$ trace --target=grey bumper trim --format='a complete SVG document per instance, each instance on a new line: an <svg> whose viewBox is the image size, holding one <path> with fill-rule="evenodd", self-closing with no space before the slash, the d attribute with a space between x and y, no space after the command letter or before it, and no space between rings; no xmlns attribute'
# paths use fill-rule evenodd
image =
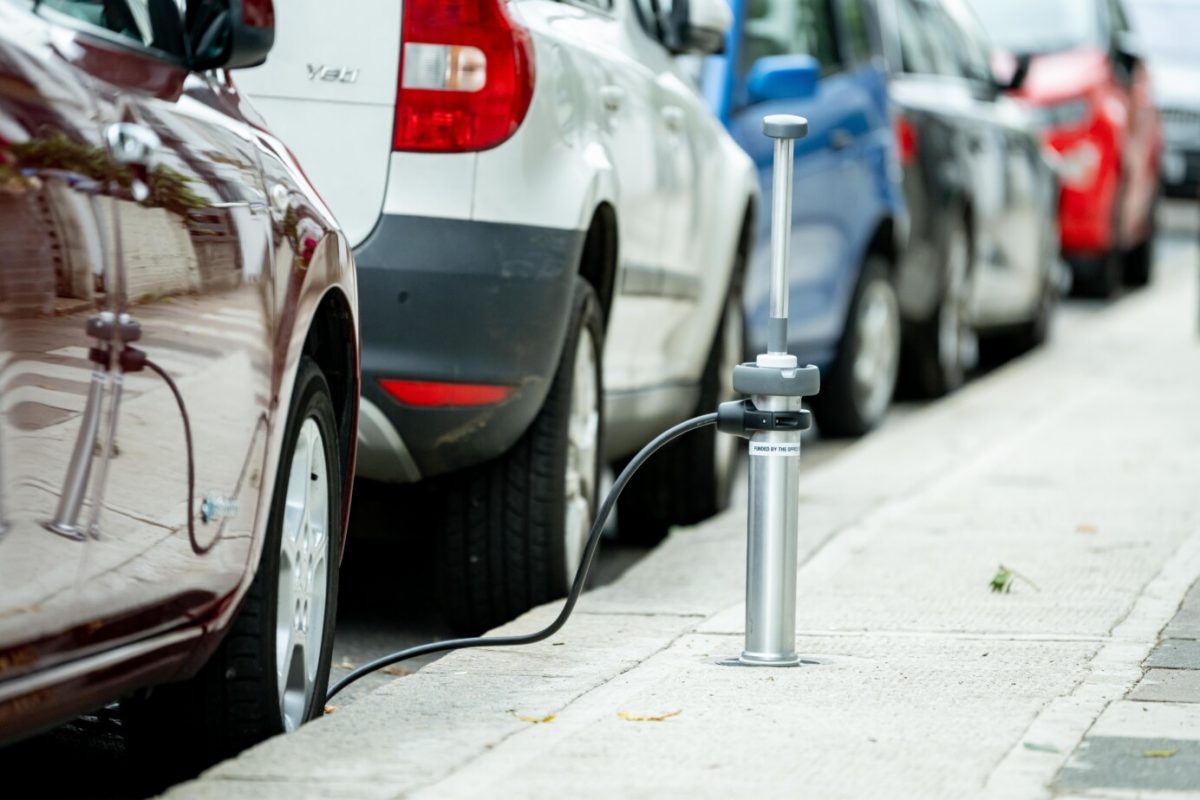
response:
<svg viewBox="0 0 1200 800"><path fill-rule="evenodd" d="M390 483L410 483L420 480L421 475L411 453L399 433L380 408L365 397L360 400L358 439L358 451L356 473L363 477Z"/></svg>

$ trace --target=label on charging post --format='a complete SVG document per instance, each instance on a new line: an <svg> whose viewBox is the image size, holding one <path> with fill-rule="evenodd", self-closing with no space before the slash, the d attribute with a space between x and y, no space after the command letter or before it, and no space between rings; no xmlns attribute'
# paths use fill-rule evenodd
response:
<svg viewBox="0 0 1200 800"><path fill-rule="evenodd" d="M750 441L749 446L749 455L754 456L787 457L800 457L800 442L760 442Z"/></svg>

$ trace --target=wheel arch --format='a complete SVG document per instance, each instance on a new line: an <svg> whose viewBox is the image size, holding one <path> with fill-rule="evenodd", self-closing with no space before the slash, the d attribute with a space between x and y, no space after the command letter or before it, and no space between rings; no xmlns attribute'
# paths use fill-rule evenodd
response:
<svg viewBox="0 0 1200 800"><path fill-rule="evenodd" d="M344 537L349 513L357 441L356 436L359 399L361 386L357 327L349 299L341 290L332 287L322 298L311 319L302 350L302 354L312 359L324 374L329 387L337 419L339 435L338 450L345 466L343 477L342 528Z"/></svg>
<svg viewBox="0 0 1200 800"><path fill-rule="evenodd" d="M602 312L602 318L606 326L615 291L619 241L618 236L618 224L614 207L609 202L601 202L595 208L588 227L579 266L579 273L595 290Z"/></svg>
<svg viewBox="0 0 1200 800"><path fill-rule="evenodd" d="M896 224L894 218L890 216L886 216L879 220L867 243L864 253L864 259L869 256L881 256L887 261L889 274L894 276L899 264L900 247L896 237Z"/></svg>

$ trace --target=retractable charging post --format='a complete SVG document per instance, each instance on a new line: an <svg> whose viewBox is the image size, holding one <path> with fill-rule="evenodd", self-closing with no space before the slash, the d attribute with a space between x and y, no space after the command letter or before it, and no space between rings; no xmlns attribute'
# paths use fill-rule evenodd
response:
<svg viewBox="0 0 1200 800"><path fill-rule="evenodd" d="M581 595L606 523L620 495L634 474L654 453L681 436L715 423L721 432L750 439L750 491L745 649L740 657L727 663L761 666L795 666L801 662L795 651L795 602L799 496L798 475L801 433L810 426L809 413L802 409L802 398L819 392L819 371L813 366L799 367L795 356L786 353L793 142L807 134L807 120L789 115L772 115L764 118L764 133L776 139L770 309L767 352L734 368L734 388L750 398L721 404L716 413L706 413L680 423L658 435L631 458L600 505L578 569L560 613L549 625L527 634L472 637L417 645L382 657L352 671L329 689L326 703L352 683L373 672L411 658L457 649L526 645L545 640L563 627Z"/></svg>
<svg viewBox="0 0 1200 800"><path fill-rule="evenodd" d="M795 356L787 353L787 328L794 141L807 135L807 120L793 115L768 115L763 122L764 134L775 139L771 264L767 350L754 361L734 368L734 390L751 398L722 404L718 412L719 430L749 438L749 494L745 649L736 663L759 666L795 666L801 662L795 651L795 604L799 499L799 461L802 432L811 426L810 414L802 408L802 399L819 391L819 372L815 366L800 367Z"/></svg>

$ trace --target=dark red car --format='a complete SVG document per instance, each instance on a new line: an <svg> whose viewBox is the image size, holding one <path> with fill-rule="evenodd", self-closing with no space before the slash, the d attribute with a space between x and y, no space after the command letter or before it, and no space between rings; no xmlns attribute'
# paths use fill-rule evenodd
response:
<svg viewBox="0 0 1200 800"><path fill-rule="evenodd" d="M132 739L166 741L202 764L321 714L328 675L339 563L347 518L356 439L359 357L353 260L343 234L290 155L233 88L225 70L262 62L272 44L274 19L270 0L191 0L184 15L171 0L0 0L0 743L15 740L120 698Z"/></svg>
<svg viewBox="0 0 1200 800"><path fill-rule="evenodd" d="M1076 289L1083 294L1107 297L1124 282L1132 286L1147 283L1150 274L1162 139L1161 122L1153 101L1148 70L1131 35L1130 24L1120 0L972 0L995 44L1011 53L1026 74L1015 95L1026 101L1043 127L1047 143L1059 156L1062 189L1060 219L1062 251L1073 267Z"/></svg>

